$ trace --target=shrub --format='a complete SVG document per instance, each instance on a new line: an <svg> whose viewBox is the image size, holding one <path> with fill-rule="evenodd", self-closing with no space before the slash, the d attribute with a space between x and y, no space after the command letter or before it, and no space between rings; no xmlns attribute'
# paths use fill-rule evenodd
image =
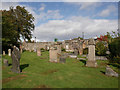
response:
<svg viewBox="0 0 120 90"><path fill-rule="evenodd" d="M114 38L114 40L109 44L109 48L110 54L108 56L109 61L112 63L119 63L120 65L120 37L116 37L118 38Z"/></svg>
<svg viewBox="0 0 120 90"><path fill-rule="evenodd" d="M88 54L88 48L84 48L86 49L83 49L83 54Z"/></svg>
<svg viewBox="0 0 120 90"><path fill-rule="evenodd" d="M105 45L104 41L100 41L96 43L96 46L95 51L96 55L101 56L105 56L106 55L107 47Z"/></svg>

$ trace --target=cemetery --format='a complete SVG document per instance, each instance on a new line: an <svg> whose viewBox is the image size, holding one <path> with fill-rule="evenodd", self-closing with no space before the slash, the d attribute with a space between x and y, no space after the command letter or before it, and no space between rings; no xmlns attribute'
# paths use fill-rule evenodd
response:
<svg viewBox="0 0 120 90"><path fill-rule="evenodd" d="M71 45L71 49L72 53L70 53L67 51L62 51L61 48L63 48L66 44L62 42L52 42L52 44L49 44L49 48L47 47L48 43L42 47L37 46L37 43L31 43L35 45L34 46L30 46L34 48L24 47L30 43L24 43L22 44L22 48L19 48L15 46L14 45L13 50L12 52L10 48L8 51L8 56L3 50L3 56L2 61L3 59L2 72L3 79L2 77L3 88L11 87L12 88L85 88L83 87L90 88L102 88L100 87L107 88L117 88L118 86L118 68L111 65L108 65L108 60L101 60L96 58L95 55L95 40L93 39L89 39L87 44L79 44L78 47L76 42L76 48L75 45ZM88 48L88 57L80 53L84 50L77 50L83 48L83 46L89 47ZM70 46L69 46L64 50L68 50ZM76 41L80 42L80 39ZM67 45L69 45L68 42ZM45 48L43 49L40 48Z"/></svg>
<svg viewBox="0 0 120 90"><path fill-rule="evenodd" d="M3 3L2 7L6 7L0 10L1 15L2 23L0 23L2 27L2 36L0 39L0 45L2 49L0 56L1 57L0 62L2 71L2 80L0 77L0 86L2 82L2 88L5 89L21 88L24 89L28 88L32 89L39 88L95 88L112 88L113 90L117 90L119 88L120 60L120 31L117 24L118 22L117 9L118 3L102 3L96 4L95 2L89 3L78 3L76 4L71 2L71 4L66 3L62 2L56 3L51 2L47 3L43 2L35 2L27 3L29 2L17 3L11 3L7 2ZM5 8L9 7L9 9ZM89 10L86 9L89 8Z"/></svg>

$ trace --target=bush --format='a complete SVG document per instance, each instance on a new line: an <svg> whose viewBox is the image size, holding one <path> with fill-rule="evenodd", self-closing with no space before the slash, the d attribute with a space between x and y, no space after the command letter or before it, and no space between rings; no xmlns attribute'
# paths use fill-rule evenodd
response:
<svg viewBox="0 0 120 90"><path fill-rule="evenodd" d="M88 54L88 48L84 48L86 49L83 49L83 54Z"/></svg>
<svg viewBox="0 0 120 90"><path fill-rule="evenodd" d="M61 48L61 51L65 52L66 51L65 48Z"/></svg>
<svg viewBox="0 0 120 90"><path fill-rule="evenodd" d="M39 49L43 52L46 50L43 48Z"/></svg>
<svg viewBox="0 0 120 90"><path fill-rule="evenodd" d="M120 37L116 37L118 38L114 38L114 40L109 44L109 48L110 54L108 56L109 61L112 63L119 63L120 65Z"/></svg>
<svg viewBox="0 0 120 90"><path fill-rule="evenodd" d="M96 46L95 51L96 55L101 56L105 56L106 55L107 47L105 47L105 45L104 41L100 41L96 43Z"/></svg>

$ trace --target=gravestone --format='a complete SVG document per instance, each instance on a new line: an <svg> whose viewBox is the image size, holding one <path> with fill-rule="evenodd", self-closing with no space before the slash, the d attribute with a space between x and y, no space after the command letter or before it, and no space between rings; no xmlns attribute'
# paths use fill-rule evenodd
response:
<svg viewBox="0 0 120 90"><path fill-rule="evenodd" d="M58 62L58 52L57 47L50 47L49 54L49 61L52 62Z"/></svg>
<svg viewBox="0 0 120 90"><path fill-rule="evenodd" d="M16 73L20 73L20 53L19 49L15 46L13 48L12 54L11 58L12 56L12 66L11 71Z"/></svg>
<svg viewBox="0 0 120 90"><path fill-rule="evenodd" d="M97 63L95 57L95 43L94 39L90 38L92 39L90 39L88 45L89 43L88 50L88 61L86 62L86 66L89 67L97 67Z"/></svg>
<svg viewBox="0 0 120 90"><path fill-rule="evenodd" d="M37 56L41 56L41 51L39 47L37 50Z"/></svg>
<svg viewBox="0 0 120 90"><path fill-rule="evenodd" d="M105 75L110 76L118 77L118 73L117 73L111 68L109 68L111 67L107 65Z"/></svg>
<svg viewBox="0 0 120 90"><path fill-rule="evenodd" d="M20 52L22 53L23 52L22 47L22 45L20 45Z"/></svg>
<svg viewBox="0 0 120 90"><path fill-rule="evenodd" d="M3 62L5 66L9 66L7 58L6 60L5 58Z"/></svg>
<svg viewBox="0 0 120 90"><path fill-rule="evenodd" d="M80 43L79 50L79 55L82 55L83 53L83 47Z"/></svg>
<svg viewBox="0 0 120 90"><path fill-rule="evenodd" d="M66 63L66 57L63 53L60 57L60 61L58 62L62 63Z"/></svg>
<svg viewBox="0 0 120 90"><path fill-rule="evenodd" d="M79 52L76 48L74 51L74 55L78 55L79 53Z"/></svg>
<svg viewBox="0 0 120 90"><path fill-rule="evenodd" d="M5 51L3 51L3 56L5 56Z"/></svg>
<svg viewBox="0 0 120 90"><path fill-rule="evenodd" d="M8 49L8 56L11 56L11 49Z"/></svg>

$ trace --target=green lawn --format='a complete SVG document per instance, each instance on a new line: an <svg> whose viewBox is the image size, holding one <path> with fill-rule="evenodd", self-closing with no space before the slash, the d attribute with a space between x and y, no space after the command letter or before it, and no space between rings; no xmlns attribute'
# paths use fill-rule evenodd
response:
<svg viewBox="0 0 120 90"><path fill-rule="evenodd" d="M20 63L22 71L22 73L18 74L11 72L10 69L12 67L11 62L11 57L7 56L3 56L3 58L5 58L9 60L9 62L10 66L8 67L2 66L2 80L3 80L2 84L3 88L118 88L118 78L114 77L109 77L104 75L105 69L105 68L107 61L97 61L99 66L100 67L95 68L91 68L87 67L84 66L86 61L82 60L73 59L69 58L66 59L66 63L65 64L57 63L50 63L49 60L49 55L48 51L44 52L42 52L42 56L37 56L36 53L27 51L22 53Z"/></svg>

